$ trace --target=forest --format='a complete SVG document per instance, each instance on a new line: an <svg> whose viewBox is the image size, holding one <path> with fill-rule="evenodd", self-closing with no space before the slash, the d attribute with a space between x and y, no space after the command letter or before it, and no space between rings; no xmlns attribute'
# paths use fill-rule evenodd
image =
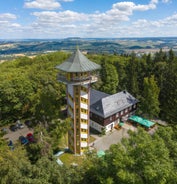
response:
<svg viewBox="0 0 177 184"><path fill-rule="evenodd" d="M137 115L138 114L150 119L159 118L168 122L168 127L159 127L157 131L154 135L149 135L147 132L140 128L137 133L130 132L130 138L122 140L122 144L112 145L103 158L98 158L95 153L86 153L82 164L76 167L72 166L58 166L52 155L55 149L60 146L60 140L68 129L69 120L63 117L62 109L66 106L65 95L65 86L57 81L57 71L55 67L69 57L70 53L58 52L38 56L34 58L23 57L0 64L0 123L1 127L9 125L19 119L24 119L33 118L35 126L35 135L37 140L37 144L32 144L27 147L19 147L12 151L8 147L6 141L0 138L0 183L22 183L26 184L31 183L73 183L91 183L96 184L103 183L108 184L119 183L123 184L131 183L137 184L150 183L154 184L177 183L177 104L177 58L172 49L166 52L161 49L153 55L148 54L138 57L133 52L129 55L105 54L88 54L87 57L91 60L101 65L100 76L100 80L91 87L112 94L125 89L139 100ZM38 137L40 131L45 135L43 141ZM63 119L63 124L58 118Z"/></svg>

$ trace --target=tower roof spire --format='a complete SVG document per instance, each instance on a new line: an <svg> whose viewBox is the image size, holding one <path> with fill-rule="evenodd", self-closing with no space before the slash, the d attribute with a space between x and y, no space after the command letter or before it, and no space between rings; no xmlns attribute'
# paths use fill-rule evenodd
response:
<svg viewBox="0 0 177 184"><path fill-rule="evenodd" d="M67 72L85 72L92 71L100 69L100 65L97 64L89 60L86 56L82 54L78 47L78 45L76 51L72 54L70 58L69 58L61 64L56 67L57 69Z"/></svg>

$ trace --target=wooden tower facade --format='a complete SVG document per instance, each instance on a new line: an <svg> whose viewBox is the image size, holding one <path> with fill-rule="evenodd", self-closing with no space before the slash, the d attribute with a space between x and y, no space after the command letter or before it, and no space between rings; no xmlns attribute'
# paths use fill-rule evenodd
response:
<svg viewBox="0 0 177 184"><path fill-rule="evenodd" d="M59 71L58 78L59 81L65 83L67 86L67 110L68 114L71 118L71 125L70 129L68 133L68 146L71 151L75 154L81 155L88 146L89 144L89 117L90 109L89 111L90 105L90 85L98 80L97 70L100 69L100 65L93 62L88 59L81 53L79 49L71 55L72 56L60 65L56 67Z"/></svg>

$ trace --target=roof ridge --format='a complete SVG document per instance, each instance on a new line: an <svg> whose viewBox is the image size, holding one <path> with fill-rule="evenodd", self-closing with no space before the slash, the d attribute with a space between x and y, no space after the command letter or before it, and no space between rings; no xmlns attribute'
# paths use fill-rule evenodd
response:
<svg viewBox="0 0 177 184"><path fill-rule="evenodd" d="M78 48L76 52L79 54L79 56L78 54L80 68L82 68L81 61L80 55L81 56L80 53L83 55L83 54ZM86 56L85 58L87 59Z"/></svg>
<svg viewBox="0 0 177 184"><path fill-rule="evenodd" d="M72 57L70 57L61 64L58 66L56 68L66 72L85 72L97 70L101 68L98 64L91 61L78 49L70 56Z"/></svg>

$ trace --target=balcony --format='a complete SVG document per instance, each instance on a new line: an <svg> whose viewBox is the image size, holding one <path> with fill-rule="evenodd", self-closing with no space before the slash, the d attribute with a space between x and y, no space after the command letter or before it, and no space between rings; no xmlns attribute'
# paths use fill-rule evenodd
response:
<svg viewBox="0 0 177 184"><path fill-rule="evenodd" d="M88 138L88 134L86 133L81 133L81 138Z"/></svg>
<svg viewBox="0 0 177 184"><path fill-rule="evenodd" d="M88 119L88 115L86 114L81 113L81 117L82 119L86 119L87 120Z"/></svg>
<svg viewBox="0 0 177 184"><path fill-rule="evenodd" d="M76 77L68 79L65 75L59 74L58 75L57 80L66 84L77 85L82 85L96 82L98 79L98 75L93 75L80 77Z"/></svg>
<svg viewBox="0 0 177 184"><path fill-rule="evenodd" d="M83 123L81 123L81 128L84 129L88 129L88 125Z"/></svg>
<svg viewBox="0 0 177 184"><path fill-rule="evenodd" d="M88 143L86 142L81 142L81 147L85 147L84 148L88 146Z"/></svg>
<svg viewBox="0 0 177 184"><path fill-rule="evenodd" d="M81 108L88 109L88 104L82 103L81 104Z"/></svg>

